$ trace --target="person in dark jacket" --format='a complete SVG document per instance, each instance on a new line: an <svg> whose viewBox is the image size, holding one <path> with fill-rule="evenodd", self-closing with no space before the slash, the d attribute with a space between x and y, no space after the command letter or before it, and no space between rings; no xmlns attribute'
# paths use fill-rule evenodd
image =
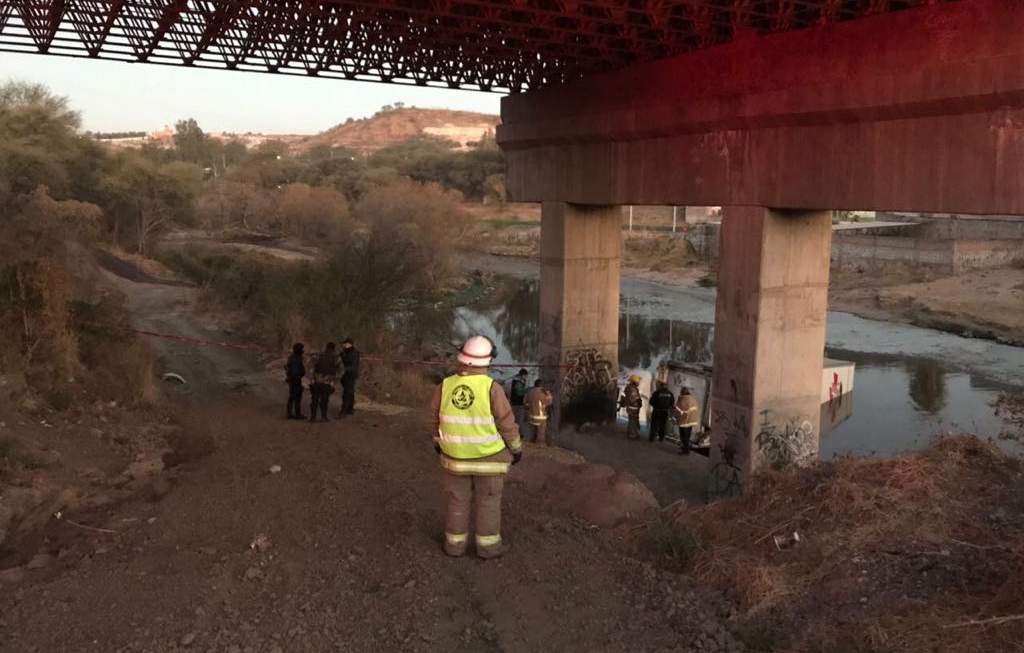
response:
<svg viewBox="0 0 1024 653"><path fill-rule="evenodd" d="M341 362L343 366L343 373L341 378L342 392L342 405L339 416L352 415L354 411L356 386L359 376L360 368L360 353L356 348L351 338L346 338L342 343Z"/></svg>
<svg viewBox="0 0 1024 653"><path fill-rule="evenodd" d="M519 370L516 376L511 380L509 388L509 398L516 420L517 425L522 433L525 426L524 420L526 408L525 407L525 399L528 391L527 387L528 371L524 368Z"/></svg>
<svg viewBox="0 0 1024 653"><path fill-rule="evenodd" d="M285 366L286 380L289 387L289 393L287 407L287 419L306 419L301 413L301 403L303 392L303 387L302 383L306 373L304 362L304 346L301 342L293 345L292 353L289 357Z"/></svg>
<svg viewBox="0 0 1024 653"><path fill-rule="evenodd" d="M651 425L649 433L649 441L652 442L656 439L659 441L664 441L667 429L669 418L675 406L675 396L668 388L666 382L658 382L657 390L653 393L650 399L650 404L652 409L651 418Z"/></svg>
<svg viewBox="0 0 1024 653"><path fill-rule="evenodd" d="M319 409L322 421L328 421L328 411L329 397L335 390L339 369L339 365L335 343L331 342L326 345L324 351L317 355L310 387L311 396L310 421L315 421Z"/></svg>

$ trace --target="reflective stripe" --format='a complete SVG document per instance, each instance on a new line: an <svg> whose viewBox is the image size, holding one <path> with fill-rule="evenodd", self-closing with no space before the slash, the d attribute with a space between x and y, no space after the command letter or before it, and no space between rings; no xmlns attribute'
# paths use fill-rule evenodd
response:
<svg viewBox="0 0 1024 653"><path fill-rule="evenodd" d="M475 538L478 546L489 547L498 545L502 542L500 533L495 535L476 535Z"/></svg>
<svg viewBox="0 0 1024 653"><path fill-rule="evenodd" d="M508 473L509 463L504 462L492 461L485 462L477 461L455 460L442 455L440 458L441 466L454 473L461 474L494 475Z"/></svg>
<svg viewBox="0 0 1024 653"><path fill-rule="evenodd" d="M486 436L462 436L452 435L442 432L438 434L441 442L457 444L489 444L503 440L500 435Z"/></svg>
<svg viewBox="0 0 1024 653"><path fill-rule="evenodd" d="M518 434L513 441L509 443L508 447L511 451L516 452L520 451L522 448L522 439Z"/></svg>
<svg viewBox="0 0 1024 653"><path fill-rule="evenodd" d="M452 415L441 415L441 424L482 424L491 425L495 424L495 417L483 418L465 418Z"/></svg>
<svg viewBox="0 0 1024 653"><path fill-rule="evenodd" d="M468 540L468 533L450 533L446 532L445 534L446 542L450 544L455 545L466 543Z"/></svg>

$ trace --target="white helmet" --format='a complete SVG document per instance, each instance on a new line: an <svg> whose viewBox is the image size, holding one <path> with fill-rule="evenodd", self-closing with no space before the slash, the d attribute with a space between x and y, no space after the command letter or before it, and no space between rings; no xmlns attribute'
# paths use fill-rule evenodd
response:
<svg viewBox="0 0 1024 653"><path fill-rule="evenodd" d="M493 343L488 337L476 335L469 338L462 347L457 357L458 362L470 367L488 367L497 352Z"/></svg>

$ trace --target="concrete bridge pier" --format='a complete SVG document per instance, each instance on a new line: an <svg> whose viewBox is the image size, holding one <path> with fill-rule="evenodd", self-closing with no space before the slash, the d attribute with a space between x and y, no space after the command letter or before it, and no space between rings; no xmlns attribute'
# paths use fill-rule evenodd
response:
<svg viewBox="0 0 1024 653"><path fill-rule="evenodd" d="M542 375L553 382L558 400L553 412L551 426L553 433L561 423L571 424L614 417L614 402L618 369L618 336L622 239L621 230L622 208L618 206L572 204L561 202L543 202L542 207L540 313L540 356L542 364L556 367L542 368Z"/></svg>
<svg viewBox="0 0 1024 653"><path fill-rule="evenodd" d="M764 465L778 466L814 460L818 455L822 375L827 312L831 226L831 211L787 210L751 206L723 208L715 326L712 416L712 462L728 462L740 471L740 479ZM735 493L735 470L726 465L715 465L718 478L711 479L718 493Z"/></svg>

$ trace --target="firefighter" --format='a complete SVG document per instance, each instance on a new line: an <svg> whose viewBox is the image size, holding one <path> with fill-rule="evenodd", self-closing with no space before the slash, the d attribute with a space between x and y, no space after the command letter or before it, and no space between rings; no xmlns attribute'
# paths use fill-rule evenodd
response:
<svg viewBox="0 0 1024 653"><path fill-rule="evenodd" d="M552 393L544 387L543 379L537 379L533 387L525 395L526 419L527 424L532 432L532 442L542 442L548 447L551 443L547 436L548 409L553 403Z"/></svg>
<svg viewBox="0 0 1024 653"><path fill-rule="evenodd" d="M619 401L619 407L626 409L628 418L627 429L627 439L638 439L640 436L640 426L639 417L643 402L639 387L641 379L639 375L631 375L629 379L628 383Z"/></svg>
<svg viewBox="0 0 1024 653"><path fill-rule="evenodd" d="M306 373L304 362L304 345L300 343L295 343L285 366L286 380L289 387L289 393L287 405L287 419L306 419L301 413L301 403L303 392L303 379Z"/></svg>
<svg viewBox="0 0 1024 653"><path fill-rule="evenodd" d="M522 443L510 403L502 387L487 374L496 351L494 344L485 336L473 336L466 341L457 357L459 368L456 374L447 377L434 392L431 408L433 418L435 448L444 471L443 480L447 504L444 551L452 557L463 556L468 546L471 503L475 509L475 534L476 554L484 559L500 557L507 550L501 535L501 503L504 480L510 465L518 463L522 455Z"/></svg>
<svg viewBox="0 0 1024 653"><path fill-rule="evenodd" d="M699 424L699 407L689 388L683 387L676 402L675 415L680 430L680 455L689 455L691 447L691 439L693 428Z"/></svg>
<svg viewBox="0 0 1024 653"><path fill-rule="evenodd" d="M658 381L657 389L650 398L650 404L652 409L649 436L649 441L654 442L656 438L659 442L664 441L668 426L668 422L677 400L664 381Z"/></svg>

